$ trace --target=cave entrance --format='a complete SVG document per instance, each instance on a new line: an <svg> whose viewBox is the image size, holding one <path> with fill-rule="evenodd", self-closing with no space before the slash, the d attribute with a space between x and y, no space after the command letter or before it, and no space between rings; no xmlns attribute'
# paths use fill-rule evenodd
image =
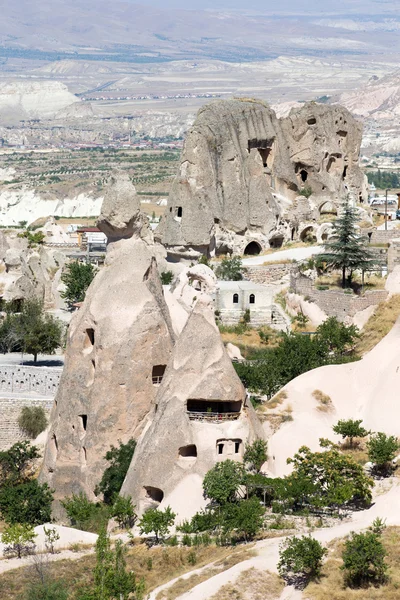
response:
<svg viewBox="0 0 400 600"><path fill-rule="evenodd" d="M271 248L281 248L283 244L284 240L284 238L281 234L280 236L275 236L269 240L270 249Z"/></svg>
<svg viewBox="0 0 400 600"><path fill-rule="evenodd" d="M164 492L160 489L155 487L149 486L144 486L144 488L146 492L146 497L154 501L154 502L161 503L163 499L164 495Z"/></svg>
<svg viewBox="0 0 400 600"><path fill-rule="evenodd" d="M254 241L251 241L246 247L244 251L244 255L249 255L253 256L255 255L259 255L262 249L260 244Z"/></svg>

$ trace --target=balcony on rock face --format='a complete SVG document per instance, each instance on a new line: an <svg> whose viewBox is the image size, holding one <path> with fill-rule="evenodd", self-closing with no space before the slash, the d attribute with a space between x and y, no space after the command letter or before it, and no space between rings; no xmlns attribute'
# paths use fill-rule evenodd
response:
<svg viewBox="0 0 400 600"><path fill-rule="evenodd" d="M191 399L187 401L187 414L190 420L204 422L220 423L220 422L237 420L240 416L242 407L242 401L235 401L225 402L227 401Z"/></svg>

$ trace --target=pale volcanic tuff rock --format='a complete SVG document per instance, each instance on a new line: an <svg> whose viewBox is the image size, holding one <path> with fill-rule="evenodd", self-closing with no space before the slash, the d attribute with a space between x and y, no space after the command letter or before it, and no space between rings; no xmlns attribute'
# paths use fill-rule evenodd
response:
<svg viewBox="0 0 400 600"><path fill-rule="evenodd" d="M100 224L104 232L112 231L115 240L109 244L104 268L97 274L88 291L83 305L73 317L69 329L64 371L51 415L49 435L41 476L55 490L56 512L59 508L57 500L81 491L93 499L95 486L99 483L106 464L103 455L119 440L125 443L131 438L139 435L144 419L153 405L156 389L153 383L154 366L162 370L170 358L174 336L167 307L165 303L151 238L139 237L140 227L132 221L137 212L137 199L130 195L127 199L130 209L124 208L121 197L120 212L108 209L106 204ZM126 240L127 228L136 234ZM143 227L142 235L148 236L148 231ZM122 239L117 239L118 231Z"/></svg>
<svg viewBox="0 0 400 600"><path fill-rule="evenodd" d="M263 431L253 408L225 350L212 311L206 303L199 300L176 344L156 398L156 403L148 424L139 440L138 445L121 491L125 495L131 495L140 514L151 506L170 505L182 519L189 517L205 504L202 495L202 481L206 473L221 459L242 460L245 443L263 435ZM211 418L210 411L222 414L213 420L193 420L195 410ZM234 420L224 419L224 414L236 412L238 418Z"/></svg>
<svg viewBox="0 0 400 600"><path fill-rule="evenodd" d="M263 102L250 100L216 101L202 108L186 140L179 170L170 193L166 214L156 234L166 247L171 259L192 258L197 254L206 254L247 251L253 253L267 247L281 244L284 239L298 239L306 223L317 221L321 213L335 212L348 191L357 200L366 198L365 179L358 165L362 127L345 108L307 103L299 109L292 109L288 117L281 119ZM308 199L298 194L309 185L314 193Z"/></svg>
<svg viewBox="0 0 400 600"><path fill-rule="evenodd" d="M135 233L139 233L143 225L139 198L128 174L122 171L116 171L112 175L107 189L104 198L99 218L97 222L98 226L107 236L109 240L131 237Z"/></svg>

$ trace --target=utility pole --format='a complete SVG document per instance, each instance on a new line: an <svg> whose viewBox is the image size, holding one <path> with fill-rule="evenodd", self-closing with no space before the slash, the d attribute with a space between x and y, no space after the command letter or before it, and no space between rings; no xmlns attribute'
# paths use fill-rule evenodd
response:
<svg viewBox="0 0 400 600"><path fill-rule="evenodd" d="M387 214L388 196L388 189L386 189L385 192L385 231L387 231Z"/></svg>

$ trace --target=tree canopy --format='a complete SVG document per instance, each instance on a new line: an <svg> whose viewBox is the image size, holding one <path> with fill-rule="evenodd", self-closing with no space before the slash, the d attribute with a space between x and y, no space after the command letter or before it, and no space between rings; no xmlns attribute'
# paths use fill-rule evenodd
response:
<svg viewBox="0 0 400 600"><path fill-rule="evenodd" d="M96 274L96 268L90 263L86 263L75 261L66 265L60 278L67 288L61 295L67 302L70 307L77 302L83 302L88 288Z"/></svg>
<svg viewBox="0 0 400 600"><path fill-rule="evenodd" d="M333 225L333 233L331 238L324 245L324 252L319 257L326 262L328 268L337 269L342 271L342 288L346 287L346 274L348 274L348 281L351 282L352 274L354 270L371 270L374 266L376 262L372 253L368 247L368 241L360 235L357 229L357 223L360 221L359 210L351 204L348 196L343 205L342 211L340 215L335 221Z"/></svg>

